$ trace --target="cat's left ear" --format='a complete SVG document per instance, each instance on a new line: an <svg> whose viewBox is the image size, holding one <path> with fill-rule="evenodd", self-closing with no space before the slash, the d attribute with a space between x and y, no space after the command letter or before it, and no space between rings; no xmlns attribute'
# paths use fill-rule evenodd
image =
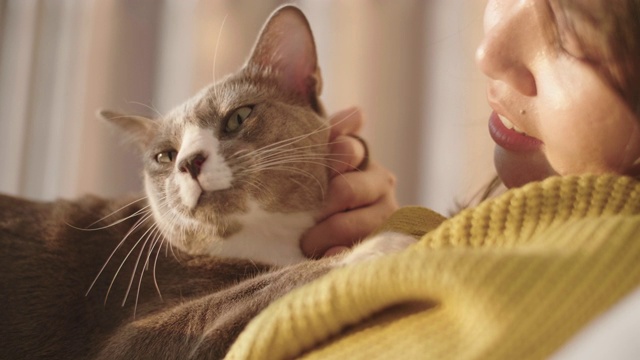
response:
<svg viewBox="0 0 640 360"><path fill-rule="evenodd" d="M282 86L295 94L300 96L314 104L320 94L322 86L320 71L318 64L315 44L309 23L301 10L296 7L288 5L280 8L273 13L264 26L259 36L245 69L249 71L275 71Z"/></svg>
<svg viewBox="0 0 640 360"><path fill-rule="evenodd" d="M158 124L153 120L145 117L133 115L126 115L107 110L99 110L97 115L101 118L115 125L126 134L129 140L137 145L143 152L150 143L156 133Z"/></svg>

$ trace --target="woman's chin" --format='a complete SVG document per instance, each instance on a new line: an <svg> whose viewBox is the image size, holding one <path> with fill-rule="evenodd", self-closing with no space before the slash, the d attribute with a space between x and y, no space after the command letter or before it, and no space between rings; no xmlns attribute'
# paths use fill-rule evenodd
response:
<svg viewBox="0 0 640 360"><path fill-rule="evenodd" d="M540 151L530 152L518 152L510 151L496 145L494 152L494 164L499 177L507 188L512 188L519 187L531 182L538 181L557 174L549 164L544 154Z"/></svg>

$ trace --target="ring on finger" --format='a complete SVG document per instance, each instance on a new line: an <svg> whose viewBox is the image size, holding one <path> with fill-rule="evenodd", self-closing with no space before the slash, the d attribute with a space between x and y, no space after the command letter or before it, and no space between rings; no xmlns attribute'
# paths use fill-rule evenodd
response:
<svg viewBox="0 0 640 360"><path fill-rule="evenodd" d="M369 149L366 141L361 137L357 135L350 134L349 136L359 141L362 145L364 149L364 156L362 160L358 166L356 168L357 170L361 170L362 171L366 169L368 165L369 161Z"/></svg>

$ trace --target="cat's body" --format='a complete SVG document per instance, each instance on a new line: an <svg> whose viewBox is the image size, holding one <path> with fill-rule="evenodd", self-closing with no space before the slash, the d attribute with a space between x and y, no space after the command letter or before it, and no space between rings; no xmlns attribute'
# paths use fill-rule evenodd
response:
<svg viewBox="0 0 640 360"><path fill-rule="evenodd" d="M67 359L112 358L133 359L185 358L193 350L195 358L220 358L247 322L274 298L330 270L329 261L310 261L280 269L248 260L186 255L176 250L176 254L161 252L157 261L155 251L150 257L147 249L134 248L129 261L123 261L136 241L123 243L88 293L88 289L107 258L136 220L132 219L100 231L87 232L65 225L87 226L128 203L89 197L71 202L38 203L0 195L0 290L0 359ZM213 332L209 343L199 346L200 336L209 331ZM121 217L134 214L141 206L128 206ZM120 264L124 265L110 288ZM134 267L139 256L141 260L135 272ZM149 258L149 267L143 266ZM142 235L141 230L132 238Z"/></svg>
<svg viewBox="0 0 640 360"><path fill-rule="evenodd" d="M264 28L247 64L238 72L210 86L166 116L157 120L105 112L101 115L127 131L142 152L145 165L144 177L147 199L107 200L89 197L73 202L40 203L0 196L0 358L100 358L104 359L221 358L247 322L269 303L293 289L320 276L333 268L402 248L412 241L402 238L387 248L374 242L343 258L306 262L297 242L304 231L314 224L328 186L328 129L319 99L321 83L311 31L302 13L291 6L276 11Z"/></svg>

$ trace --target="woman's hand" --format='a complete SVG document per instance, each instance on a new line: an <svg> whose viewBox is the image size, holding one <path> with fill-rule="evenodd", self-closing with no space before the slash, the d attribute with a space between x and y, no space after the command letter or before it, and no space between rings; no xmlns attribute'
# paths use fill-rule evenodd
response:
<svg viewBox="0 0 640 360"><path fill-rule="evenodd" d="M368 158L366 144L356 136L361 128L364 120L361 112L357 107L339 112L331 117L330 150L331 154L329 164L332 167L332 171L327 200L321 213L319 222L306 233L301 240L301 247L305 255L316 258L333 255L345 250L368 235L388 218L398 207L395 195L395 176L388 170L373 160Z"/></svg>

